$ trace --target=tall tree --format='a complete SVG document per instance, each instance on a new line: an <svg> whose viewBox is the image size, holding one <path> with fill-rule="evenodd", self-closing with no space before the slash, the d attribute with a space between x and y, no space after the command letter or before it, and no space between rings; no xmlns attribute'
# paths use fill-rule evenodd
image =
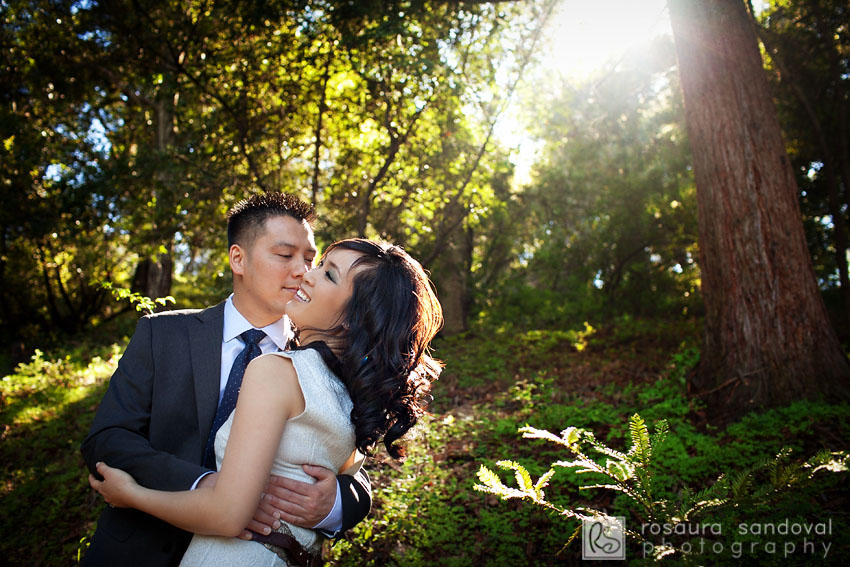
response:
<svg viewBox="0 0 850 567"><path fill-rule="evenodd" d="M846 334L850 328L850 277L848 273L847 251L850 245L846 204L850 187L850 140L848 136L848 112L850 108L850 40L846 32L850 8L843 0L798 0L794 2L776 3L757 16L750 8L756 31L768 55L769 77L792 164L802 191L800 202L816 272L824 287L839 292L844 304L843 312L836 309L833 313Z"/></svg>
<svg viewBox="0 0 850 567"><path fill-rule="evenodd" d="M699 244L703 294L706 306L705 338L701 361L691 383L694 394L705 398L716 417L734 418L753 408L786 403L801 397L826 396L850 400L850 366L831 327L817 286L804 235L794 176L787 156L753 28L742 0L672 0L669 5L684 97L686 120L693 154L699 216Z"/></svg>

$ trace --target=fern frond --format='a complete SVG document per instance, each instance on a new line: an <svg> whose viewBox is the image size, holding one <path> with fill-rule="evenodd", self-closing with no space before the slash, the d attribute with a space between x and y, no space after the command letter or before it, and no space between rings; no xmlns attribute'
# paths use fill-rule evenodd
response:
<svg viewBox="0 0 850 567"><path fill-rule="evenodd" d="M671 522L675 524L694 522L699 515L708 515L723 507L733 506L737 508L767 505L788 489L809 479L820 470L847 471L850 453L822 451L803 463L790 461L791 449L783 449L773 458L763 459L747 469L730 474L720 474L714 483L696 493L690 487L683 487L677 501L653 498L653 484L662 484L667 477L655 477L665 473L652 468L653 459L667 436L669 428L665 420L655 424L654 433L650 435L645 421L636 413L629 419L630 447L627 454L613 449L596 439L591 431L570 427L563 430L558 435L526 425L519 429L524 438L546 440L567 448L573 459L554 462L549 470L535 481L525 467L512 460L497 461L497 466L514 472L518 488L507 486L496 473L482 465L477 474L480 484L475 485L475 490L497 495L504 500L513 498L527 499L564 517L578 520L609 518L604 512L590 508L564 508L546 501L544 493L555 473L555 467L571 468L578 474L593 473L604 475L602 483L580 486L578 490L603 489L623 493L642 509L642 514L651 522ZM671 546L654 545L656 559L677 551ZM640 541L645 540L642 534L623 529L626 536ZM569 537L565 549L581 531L580 527Z"/></svg>
<svg viewBox="0 0 850 567"><path fill-rule="evenodd" d="M555 472L554 469L550 469L549 471L540 477L534 486L534 490L538 495L539 499L543 497L543 488L547 487L550 479L554 476Z"/></svg>
<svg viewBox="0 0 850 567"><path fill-rule="evenodd" d="M774 488L787 488L797 484L797 482L801 477L804 469L800 463L788 463L790 464L777 466L774 471L772 481Z"/></svg>
<svg viewBox="0 0 850 567"><path fill-rule="evenodd" d="M618 461L612 460L608 460L605 468L608 475L621 482L625 482L634 476L635 470L632 465Z"/></svg>
<svg viewBox="0 0 850 567"><path fill-rule="evenodd" d="M646 501L652 501L652 478L650 472L645 467L637 466L634 469L633 479L635 486L636 492L641 493Z"/></svg>
<svg viewBox="0 0 850 567"><path fill-rule="evenodd" d="M576 473L591 472L596 472L604 474L604 470L594 461L587 459L579 459L572 461L557 461L551 466L557 466L567 468L573 468L580 469L575 471Z"/></svg>
<svg viewBox="0 0 850 567"><path fill-rule="evenodd" d="M641 418L639 414L635 413L629 420L629 426L632 445L628 455L635 455L642 466L649 466L651 457L651 448L648 430L645 421Z"/></svg>
<svg viewBox="0 0 850 567"><path fill-rule="evenodd" d="M532 439L542 439L562 445L566 445L563 439L546 430L542 430L526 425L518 429L518 432L522 433L523 438Z"/></svg>
<svg viewBox="0 0 850 567"><path fill-rule="evenodd" d="M477 473L478 478L485 487L489 489L499 489L506 488L497 474L482 464Z"/></svg>
<svg viewBox="0 0 850 567"><path fill-rule="evenodd" d="M493 494L504 500L512 498L526 498L531 496L527 493L504 485L498 475L483 465L481 465L478 471L477 475L482 484L476 484L473 488L477 491Z"/></svg>
<svg viewBox="0 0 850 567"><path fill-rule="evenodd" d="M494 489L490 487L476 484L473 488L478 491L493 494L500 497L501 500L516 499L523 499L527 498L534 500L533 495L513 488L503 486L501 489Z"/></svg>
<svg viewBox="0 0 850 567"><path fill-rule="evenodd" d="M524 492L533 492L534 489L532 479L526 468L514 461L508 460L503 460L496 463L499 466L505 469L510 469L514 471L518 487Z"/></svg>
<svg viewBox="0 0 850 567"><path fill-rule="evenodd" d="M617 484L595 484L593 485L580 486L578 490L592 489L596 488L609 489L617 491L627 493L631 492L625 487L621 485Z"/></svg>
<svg viewBox="0 0 850 567"><path fill-rule="evenodd" d="M655 426L655 432L652 437L651 442L652 446L656 452L661 445L665 442L669 429L668 425L666 420L660 420Z"/></svg>
<svg viewBox="0 0 850 567"><path fill-rule="evenodd" d="M729 478L729 487L734 498L738 499L744 496L749 489L752 481L752 474L750 470L745 470L732 474Z"/></svg>
<svg viewBox="0 0 850 567"><path fill-rule="evenodd" d="M831 452L824 449L807 462L808 466L813 467L809 475L813 475L819 471L824 469L834 472L841 472L848 471L848 467L847 463L850 458L850 454L842 451L836 452Z"/></svg>
<svg viewBox="0 0 850 567"><path fill-rule="evenodd" d="M567 541L558 553L559 554L565 550L579 534L581 532L582 526L580 523L579 525L576 529L568 539Z"/></svg>
<svg viewBox="0 0 850 567"><path fill-rule="evenodd" d="M673 546L667 545L654 546L652 550L653 558L656 562L660 560L669 555L673 554L677 551Z"/></svg>
<svg viewBox="0 0 850 567"><path fill-rule="evenodd" d="M774 459L765 461L764 468L767 472L770 480L775 486L778 479L779 470L782 466L783 462L789 457L792 451L790 448L782 448L777 454Z"/></svg>
<svg viewBox="0 0 850 567"><path fill-rule="evenodd" d="M723 498L727 497L729 491L727 483L725 481L724 477L721 477L716 483L706 488L701 490L692 496L692 502L698 502L708 500L714 498Z"/></svg>
<svg viewBox="0 0 850 567"><path fill-rule="evenodd" d="M690 511L690 515L699 512L703 512L709 509L721 507L726 505L731 501L726 498L713 498L711 499L697 501L692 507Z"/></svg>
<svg viewBox="0 0 850 567"><path fill-rule="evenodd" d="M584 431L575 427L570 427L560 432L560 434L562 439L569 445L573 445L579 442L583 432Z"/></svg>
<svg viewBox="0 0 850 567"><path fill-rule="evenodd" d="M686 522L692 510L692 506L694 501L693 492L689 487L683 487L681 494L681 499L676 514L678 521L682 522Z"/></svg>
<svg viewBox="0 0 850 567"><path fill-rule="evenodd" d="M586 433L584 436L585 441L593 447L598 452L620 461L630 461L629 457L623 453L615 450L605 445L596 439L595 436L590 433Z"/></svg>

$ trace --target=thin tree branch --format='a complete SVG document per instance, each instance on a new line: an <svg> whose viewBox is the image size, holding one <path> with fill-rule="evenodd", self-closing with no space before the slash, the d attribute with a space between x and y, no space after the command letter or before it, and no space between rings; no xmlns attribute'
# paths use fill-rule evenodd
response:
<svg viewBox="0 0 850 567"><path fill-rule="evenodd" d="M445 208L456 206L477 169L491 139L499 119L511 100L516 89L520 82L527 67L531 60L531 56L539 40L556 3L555 1L550 1L539 26L535 29L530 46L525 52L515 78L508 89L508 93L490 122L486 138L480 147L472 164L468 170L460 186ZM437 231L437 238L429 253L421 263L426 266L433 262L440 253L448 237L465 219L467 215L468 207L464 207L464 213L460 218L450 221L444 216L440 226Z"/></svg>

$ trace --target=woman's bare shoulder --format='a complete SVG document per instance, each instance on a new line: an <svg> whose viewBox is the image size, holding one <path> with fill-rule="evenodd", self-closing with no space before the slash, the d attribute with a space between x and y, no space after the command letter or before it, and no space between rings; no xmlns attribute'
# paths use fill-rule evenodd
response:
<svg viewBox="0 0 850 567"><path fill-rule="evenodd" d="M251 361L246 371L246 378L250 375L254 378L267 379L276 381L291 382L297 383L297 374L293 362L288 358L284 356L280 356L276 353L268 353L260 356Z"/></svg>
<svg viewBox="0 0 850 567"><path fill-rule="evenodd" d="M246 370L242 390L240 394L240 400L247 390L250 396L257 396L269 398L289 404L291 417L297 415L304 411L305 404L297 373L292 361L284 356L279 356L273 353L269 353L260 356L251 361Z"/></svg>

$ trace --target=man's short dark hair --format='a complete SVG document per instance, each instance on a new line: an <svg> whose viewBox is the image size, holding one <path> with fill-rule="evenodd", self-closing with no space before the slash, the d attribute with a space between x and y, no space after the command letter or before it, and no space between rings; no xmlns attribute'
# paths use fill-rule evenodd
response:
<svg viewBox="0 0 850 567"><path fill-rule="evenodd" d="M311 227L316 218L314 207L292 194L280 192L271 192L267 193L256 194L235 204L227 214L227 224L228 248L235 244L247 248L259 237L266 222L269 218L279 216L289 216L300 222L306 221Z"/></svg>

